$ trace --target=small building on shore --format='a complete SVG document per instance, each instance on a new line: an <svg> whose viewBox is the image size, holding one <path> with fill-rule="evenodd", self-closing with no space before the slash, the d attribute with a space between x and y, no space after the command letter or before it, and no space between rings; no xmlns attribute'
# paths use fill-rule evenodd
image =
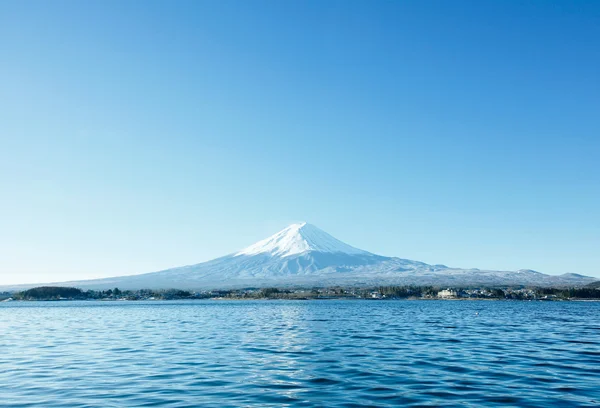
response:
<svg viewBox="0 0 600 408"><path fill-rule="evenodd" d="M458 297L458 293L456 290L448 288L449 289L445 289L438 292L437 297L440 298L447 299L452 298L456 298Z"/></svg>

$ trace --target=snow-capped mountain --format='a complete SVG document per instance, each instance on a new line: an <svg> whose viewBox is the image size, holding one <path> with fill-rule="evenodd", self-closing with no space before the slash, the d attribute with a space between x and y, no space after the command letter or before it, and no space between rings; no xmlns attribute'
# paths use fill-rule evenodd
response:
<svg viewBox="0 0 600 408"><path fill-rule="evenodd" d="M308 252L337 253L342 253L350 255L373 255L365 251L353 247L335 238L329 234L310 224L305 223L293 224L272 236L266 239L260 241L238 252L235 256L266 254L273 256L285 257Z"/></svg>
<svg viewBox="0 0 600 408"><path fill-rule="evenodd" d="M278 286L389 285L450 285L455 286L478 285L514 285L565 286L582 285L592 282L596 279L578 274L548 275L531 270L503 271L451 268L444 265L434 265L393 257L381 256L350 246L309 223L292 224L279 232L236 253L202 263L146 274L85 281L64 282L59 284L87 289L105 289L117 287L121 289L156 289L167 288L190 289L207 289ZM0 288L7 291L16 288Z"/></svg>

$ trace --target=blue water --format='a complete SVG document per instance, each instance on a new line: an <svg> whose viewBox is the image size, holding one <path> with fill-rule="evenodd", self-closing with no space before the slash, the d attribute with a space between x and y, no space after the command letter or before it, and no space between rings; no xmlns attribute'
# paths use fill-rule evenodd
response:
<svg viewBox="0 0 600 408"><path fill-rule="evenodd" d="M314 406L536 406L540 407L600 406L600 303L578 302L390 301L221 301L159 302L29 302L0 304L0 407L83 407Z"/></svg>

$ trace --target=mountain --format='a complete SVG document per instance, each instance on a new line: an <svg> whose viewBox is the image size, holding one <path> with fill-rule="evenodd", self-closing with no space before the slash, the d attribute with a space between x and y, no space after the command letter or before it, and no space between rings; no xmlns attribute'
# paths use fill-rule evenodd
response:
<svg viewBox="0 0 600 408"><path fill-rule="evenodd" d="M595 281L590 283L585 287L592 288L600 288L600 281Z"/></svg>
<svg viewBox="0 0 600 408"><path fill-rule="evenodd" d="M594 278L576 274L548 275L531 270L503 271L451 268L444 265L434 265L393 257L384 257L350 246L311 224L301 223L291 225L283 230L236 253L202 263L145 274L84 281L62 282L61 286L74 286L86 289L105 289L117 287L121 289L156 289L167 288L190 289L219 289L249 287L286 286L381 285L433 285L456 286L479 285L493 286L508 285L563 286L579 286L594 282ZM0 290L23 289L39 285L20 285L19 288L0 288Z"/></svg>

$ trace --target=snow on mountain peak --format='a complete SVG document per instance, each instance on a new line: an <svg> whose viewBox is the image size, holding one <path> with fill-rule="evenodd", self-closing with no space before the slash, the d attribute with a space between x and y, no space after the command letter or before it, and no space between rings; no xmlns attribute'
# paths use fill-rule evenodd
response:
<svg viewBox="0 0 600 408"><path fill-rule="evenodd" d="M342 242L313 225L304 222L291 225L281 231L266 239L260 241L250 246L235 254L235 256L247 255L268 254L272 256L285 257L311 251L334 253L342 253L356 255L370 255L370 253L360 250Z"/></svg>

